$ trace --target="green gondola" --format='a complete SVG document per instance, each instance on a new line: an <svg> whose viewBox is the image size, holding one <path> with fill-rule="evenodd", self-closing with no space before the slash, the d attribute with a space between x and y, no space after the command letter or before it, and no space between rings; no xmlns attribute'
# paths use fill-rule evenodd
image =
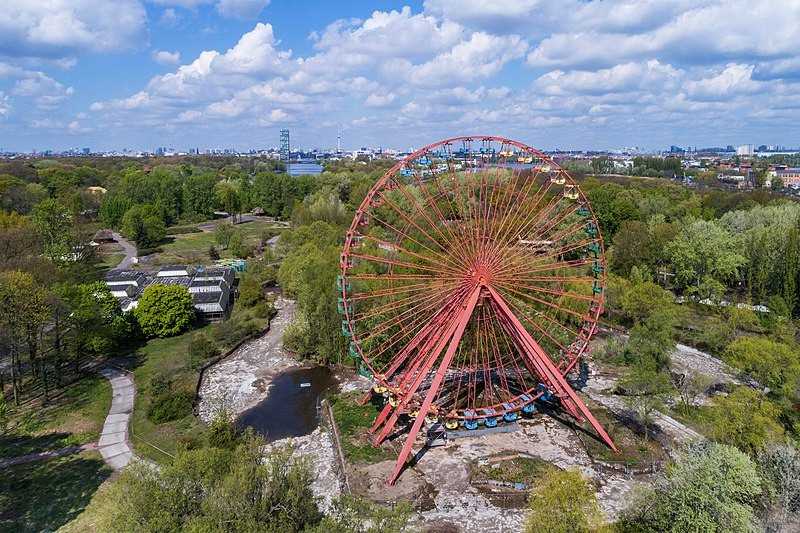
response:
<svg viewBox="0 0 800 533"><path fill-rule="evenodd" d="M348 321L346 320L342 320L341 325L342 335L348 338L352 337L352 334L350 330Z"/></svg>
<svg viewBox="0 0 800 533"><path fill-rule="evenodd" d="M348 315L353 313L353 306L352 302L346 302L343 297L339 297L337 301L337 312L340 314L345 314L346 309Z"/></svg>

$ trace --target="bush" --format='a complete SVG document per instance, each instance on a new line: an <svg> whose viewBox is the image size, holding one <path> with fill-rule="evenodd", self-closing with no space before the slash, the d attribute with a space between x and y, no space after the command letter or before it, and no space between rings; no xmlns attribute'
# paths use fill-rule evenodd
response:
<svg viewBox="0 0 800 533"><path fill-rule="evenodd" d="M780 411L778 407L758 391L745 386L740 386L727 396L715 397L713 406L708 410L707 418L710 425L709 436L719 442L737 447L744 452L754 455L768 443L776 441L783 434L783 428L777 421Z"/></svg>
<svg viewBox="0 0 800 533"><path fill-rule="evenodd" d="M564 471L555 469L544 474L541 481L531 493L530 500L530 508L525 527L526 533L540 532L555 533L572 533L596 531L603 526L602 516L597 503L594 489L577 470Z"/></svg>
<svg viewBox="0 0 800 533"><path fill-rule="evenodd" d="M238 434L237 429L227 412L222 411L215 416L210 425L207 432L207 438L209 446L216 448L227 449L233 449L236 445L238 441Z"/></svg>
<svg viewBox="0 0 800 533"><path fill-rule="evenodd" d="M149 285L144 291L134 312L143 333L149 337L165 337L179 334L190 326L195 316L192 298L186 287L175 285L156 285Z"/></svg>
<svg viewBox="0 0 800 533"><path fill-rule="evenodd" d="M220 257L219 253L213 244L209 247L208 254L210 259L213 260L218 260Z"/></svg>
<svg viewBox="0 0 800 533"><path fill-rule="evenodd" d="M271 320L277 313L277 311L272 302L267 301L263 301L256 305L254 309L253 313L256 318L263 319L267 319Z"/></svg>
<svg viewBox="0 0 800 533"><path fill-rule="evenodd" d="M200 332L192 336L188 345L189 364L192 369L198 369L208 360L218 355L220 351L216 344L207 334Z"/></svg>
<svg viewBox="0 0 800 533"><path fill-rule="evenodd" d="M631 507L626 511L617 525L619 531L625 533L665 532L672 533L691 531L744 533L755 530L755 518L752 505L761 492L761 480L756 467L749 457L733 447L710 443L699 443L690 447L678 457L676 463L670 466L663 477L657 481L656 486L645 489Z"/></svg>
<svg viewBox="0 0 800 533"><path fill-rule="evenodd" d="M255 275L245 275L241 281L239 288L239 303L247 307L252 307L264 300L264 293L260 282Z"/></svg>
<svg viewBox="0 0 800 533"><path fill-rule="evenodd" d="M193 405L194 395L185 391L180 392L164 394L154 398L148 409L147 414L148 419L157 424L163 423L183 418L191 414Z"/></svg>

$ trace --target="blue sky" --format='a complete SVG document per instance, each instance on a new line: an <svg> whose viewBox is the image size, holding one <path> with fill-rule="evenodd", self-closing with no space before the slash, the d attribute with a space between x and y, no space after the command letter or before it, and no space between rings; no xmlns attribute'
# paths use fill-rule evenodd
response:
<svg viewBox="0 0 800 533"><path fill-rule="evenodd" d="M91 146L95 150L209 147L261 148L277 145L279 128L290 128L294 145L322 149L335 146L337 128L342 127L344 146L410 148L450 135L485 133L510 136L542 148L616 148L627 146L770 144L800 146L800 0L553 0L426 0L418 2L323 2L271 0L8 0L0 15L0 151Z"/></svg>

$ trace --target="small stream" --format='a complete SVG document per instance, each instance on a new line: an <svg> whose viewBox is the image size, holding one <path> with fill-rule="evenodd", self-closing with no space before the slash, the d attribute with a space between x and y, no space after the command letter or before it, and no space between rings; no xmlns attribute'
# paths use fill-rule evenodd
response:
<svg viewBox="0 0 800 533"><path fill-rule="evenodd" d="M289 437L296 437L306 435L314 431L319 426L319 403L326 392L337 387L337 382L330 369L322 366L308 368L300 368L288 370L279 374L272 380L267 398L243 412L237 420L237 425L242 428L251 427L270 442Z"/></svg>

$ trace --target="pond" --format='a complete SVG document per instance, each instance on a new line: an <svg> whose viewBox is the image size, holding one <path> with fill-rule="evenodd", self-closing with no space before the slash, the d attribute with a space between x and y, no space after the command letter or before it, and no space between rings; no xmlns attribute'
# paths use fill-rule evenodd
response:
<svg viewBox="0 0 800 533"><path fill-rule="evenodd" d="M331 371L326 367L318 367L294 369L278 374L273 380L266 398L241 414L237 421L239 428L250 427L270 441L306 435L314 431L319 426L319 403L326 392L336 387L337 383Z"/></svg>

